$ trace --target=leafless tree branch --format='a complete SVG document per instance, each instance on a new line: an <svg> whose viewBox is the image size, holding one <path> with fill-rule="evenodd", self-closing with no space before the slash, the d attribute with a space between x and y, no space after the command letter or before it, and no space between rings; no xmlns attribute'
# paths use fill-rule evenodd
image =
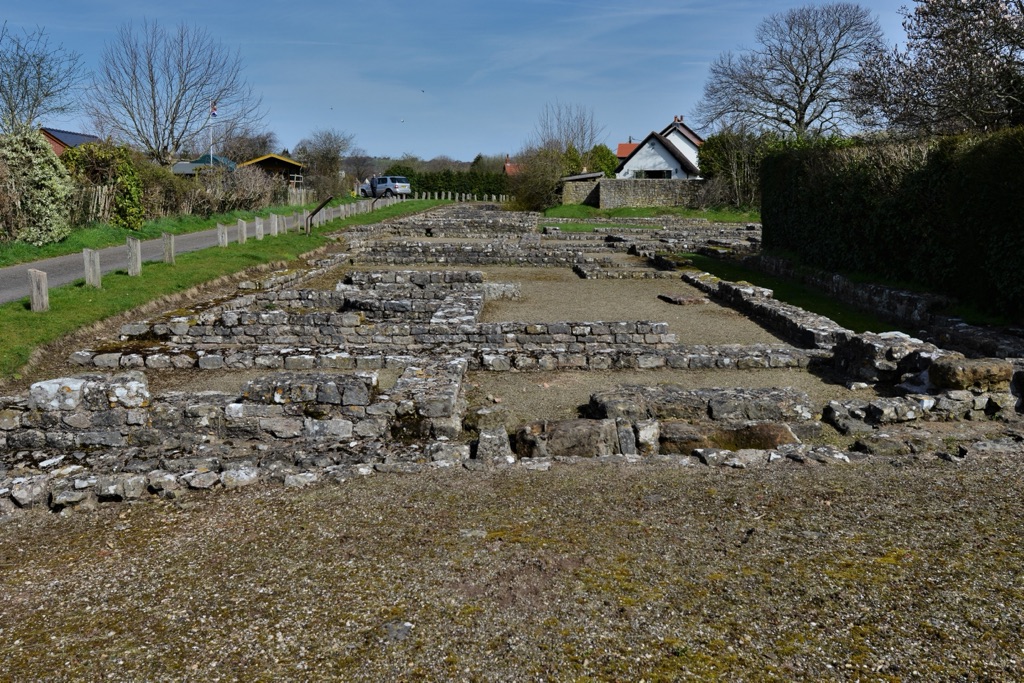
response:
<svg viewBox="0 0 1024 683"><path fill-rule="evenodd" d="M114 40L105 47L100 68L94 83L94 94L86 108L99 130L141 148L149 157L165 165L173 163L183 149L202 146L203 139L214 143L262 120L261 100L245 80L240 56L215 40L204 28L181 24L170 31L155 21L146 20L138 27L128 23L120 27ZM216 103L218 118L211 117L211 106Z"/></svg>

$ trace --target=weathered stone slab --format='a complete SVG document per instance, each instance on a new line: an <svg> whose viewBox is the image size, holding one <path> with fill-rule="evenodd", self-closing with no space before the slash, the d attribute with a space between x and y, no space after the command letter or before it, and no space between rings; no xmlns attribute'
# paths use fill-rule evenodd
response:
<svg viewBox="0 0 1024 683"><path fill-rule="evenodd" d="M940 389L969 390L980 392L1008 392L1014 373L1013 365L1010 360L989 358L979 359L969 359L959 355L949 355L935 360L928 369L928 376L932 384Z"/></svg>
<svg viewBox="0 0 1024 683"><path fill-rule="evenodd" d="M594 457L614 454L618 452L618 433L614 419L596 420L577 419L554 422L535 422L522 427L516 432L515 447L516 454L522 458L538 458L562 456Z"/></svg>

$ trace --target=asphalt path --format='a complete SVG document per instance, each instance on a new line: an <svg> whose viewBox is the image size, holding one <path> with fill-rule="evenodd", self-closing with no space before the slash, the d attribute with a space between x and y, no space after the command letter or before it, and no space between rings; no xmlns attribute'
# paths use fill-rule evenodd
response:
<svg viewBox="0 0 1024 683"><path fill-rule="evenodd" d="M31 285L28 271L32 269L46 272L48 288L58 287L85 278L85 272L83 254L79 253L0 268L0 304L29 298ZM196 251L218 245L217 232L216 228L205 231L175 235L175 254ZM102 273L107 273L119 270L127 271L128 261L127 244L100 249L100 261ZM142 261L163 261L163 239L157 238L142 242ZM232 224L229 228L229 239L237 240L237 229ZM249 223L247 233L252 238L253 224Z"/></svg>

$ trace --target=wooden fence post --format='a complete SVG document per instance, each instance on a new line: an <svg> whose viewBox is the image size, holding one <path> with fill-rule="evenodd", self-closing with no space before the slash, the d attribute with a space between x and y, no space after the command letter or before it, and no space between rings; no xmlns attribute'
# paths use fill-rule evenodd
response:
<svg viewBox="0 0 1024 683"><path fill-rule="evenodd" d="M239 219L237 223L237 229L238 235L237 240L239 244L245 244L247 241L247 225L245 220Z"/></svg>
<svg viewBox="0 0 1024 683"><path fill-rule="evenodd" d="M32 312L45 312L49 310L47 278L46 272L33 269L28 270L30 278L30 307Z"/></svg>
<svg viewBox="0 0 1024 683"><path fill-rule="evenodd" d="M86 248L83 251L83 255L85 274L85 281L87 286L97 288L102 288L102 273L100 265L100 256L99 251Z"/></svg>
<svg viewBox="0 0 1024 683"><path fill-rule="evenodd" d="M128 275L133 277L141 275L141 267L142 263L141 254L141 242L138 238L127 237L128 261Z"/></svg>
<svg viewBox="0 0 1024 683"><path fill-rule="evenodd" d="M175 252L174 235L170 233L166 232L162 233L163 245L163 259L164 263L175 264Z"/></svg>

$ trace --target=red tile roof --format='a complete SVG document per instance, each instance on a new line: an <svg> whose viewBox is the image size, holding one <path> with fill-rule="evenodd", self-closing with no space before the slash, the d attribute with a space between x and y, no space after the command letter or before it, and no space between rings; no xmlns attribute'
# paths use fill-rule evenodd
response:
<svg viewBox="0 0 1024 683"><path fill-rule="evenodd" d="M630 156L641 143L618 143L616 155L619 159L624 159Z"/></svg>

